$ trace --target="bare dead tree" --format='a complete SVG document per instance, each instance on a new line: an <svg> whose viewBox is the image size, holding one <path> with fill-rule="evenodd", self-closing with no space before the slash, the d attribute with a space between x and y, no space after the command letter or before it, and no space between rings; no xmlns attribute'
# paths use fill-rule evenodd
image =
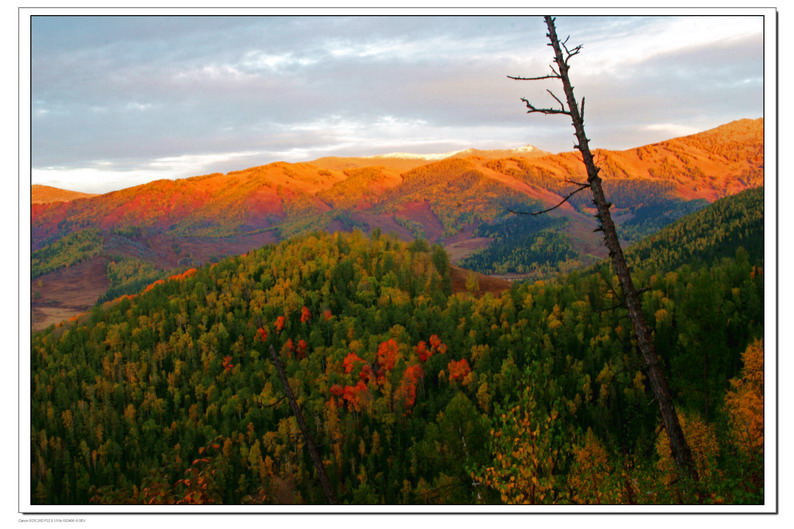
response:
<svg viewBox="0 0 794 529"><path fill-rule="evenodd" d="M316 471L323 491L329 504L336 504L335 496L331 487L315 442L306 423L304 417L290 386L280 359L273 346L274 345L270 345L269 350L278 375L283 387L291 408L296 419L303 438L306 443L309 453Z"/></svg>
<svg viewBox="0 0 794 529"><path fill-rule="evenodd" d="M534 215L548 212L559 207L577 193L587 188L591 189L597 210L598 228L594 231L601 231L621 287L638 346L641 353L655 399L658 404L663 423L670 441L671 451L677 466L683 474L697 481L698 477L690 449L681 428L667 380L662 370L648 324L642 311L639 292L635 287L610 213L611 203L606 200L599 174L600 170L594 160L584 128L584 117L585 99L581 99L581 105L577 102L569 76L570 60L582 51L581 45L571 48L567 47L568 38L561 42L557 35L554 17L546 16L545 20L548 30L547 36L554 51L554 65L550 66L551 74L535 77L507 76L512 79L534 81L553 79L562 81L565 103L551 91L547 90L560 107L537 107L522 97L528 113L570 116L578 143L573 147L580 151L587 173L587 184L574 182L578 187L554 207L538 212L513 212Z"/></svg>

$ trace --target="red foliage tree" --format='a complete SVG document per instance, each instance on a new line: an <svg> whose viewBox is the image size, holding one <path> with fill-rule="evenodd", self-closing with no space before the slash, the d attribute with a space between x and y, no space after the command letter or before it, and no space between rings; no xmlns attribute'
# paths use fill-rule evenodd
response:
<svg viewBox="0 0 794 529"><path fill-rule="evenodd" d="M224 356L223 360L222 361L223 368L224 368L226 372L228 372L232 370L234 366L231 362L232 358L231 356Z"/></svg>
<svg viewBox="0 0 794 529"><path fill-rule="evenodd" d="M309 321L311 318L311 313L309 309L305 306L303 306L301 310L301 315L300 319L301 323L305 323Z"/></svg>
<svg viewBox="0 0 794 529"><path fill-rule="evenodd" d="M359 378L366 383L372 378L373 374L372 370L369 364L365 364L359 373Z"/></svg>
<svg viewBox="0 0 794 529"><path fill-rule="evenodd" d="M437 335L431 335L429 340L431 347L433 353L445 354L447 350L447 346L440 339Z"/></svg>
<svg viewBox="0 0 794 529"><path fill-rule="evenodd" d="M432 357L433 353L432 348L431 350L427 349L427 345L425 341L420 341L418 345L414 348L418 356L420 361L425 362L431 357Z"/></svg>
<svg viewBox="0 0 794 529"><path fill-rule="evenodd" d="M456 380L461 381L472 371L466 359L465 358L459 361L450 361L448 365L448 376L449 380Z"/></svg>
<svg viewBox="0 0 794 529"><path fill-rule="evenodd" d="M343 399L348 409L352 409L354 411L361 411L361 408L363 399L368 392L368 386L363 381L359 381L355 386L347 386L344 388Z"/></svg>
<svg viewBox="0 0 794 529"><path fill-rule="evenodd" d="M398 358L399 352L398 344L393 338L385 342L382 342L379 346L377 354L378 370L378 382L382 383L385 379L386 374L393 369Z"/></svg>
<svg viewBox="0 0 794 529"><path fill-rule="evenodd" d="M286 341L282 347L282 352L286 352L287 356L291 358L293 354L295 351L295 345L292 339L291 338Z"/></svg>
<svg viewBox="0 0 794 529"><path fill-rule="evenodd" d="M308 353L308 343L303 339L298 340L296 355L299 360L307 357Z"/></svg>
<svg viewBox="0 0 794 529"><path fill-rule="evenodd" d="M413 366L409 366L404 372L400 387L398 393L402 399L406 413L410 413L410 409L415 405L417 386L424 373L421 365L418 364Z"/></svg>
<svg viewBox="0 0 794 529"><path fill-rule="evenodd" d="M363 363L365 364L367 362L354 353L350 352L345 358L343 362L345 373L349 373L353 372L356 368L357 364Z"/></svg>
<svg viewBox="0 0 794 529"><path fill-rule="evenodd" d="M415 351L419 357L420 361L425 362L431 358L435 354L445 354L447 350L447 347L436 334L430 336L429 341L430 348L428 350L428 343L422 341L415 347Z"/></svg>

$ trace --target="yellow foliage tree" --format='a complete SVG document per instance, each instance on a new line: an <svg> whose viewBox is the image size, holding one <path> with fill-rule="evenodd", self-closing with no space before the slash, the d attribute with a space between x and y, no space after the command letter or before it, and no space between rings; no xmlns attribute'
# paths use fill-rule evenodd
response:
<svg viewBox="0 0 794 529"><path fill-rule="evenodd" d="M583 504L612 504L625 503L622 496L620 484L616 482L615 469L610 461L609 454L589 427L583 443L574 447L573 454L574 460L568 473L567 480L573 502Z"/></svg>
<svg viewBox="0 0 794 529"><path fill-rule="evenodd" d="M560 453L553 445L550 433L551 424L558 418L557 412L553 411L543 420L533 420L532 413L534 407L532 401L526 406L516 406L501 414L502 427L498 430L491 430L494 454L493 461L494 465L486 468L481 473L472 475L474 480L496 491L504 504L545 504L558 502L556 459Z"/></svg>
<svg viewBox="0 0 794 529"><path fill-rule="evenodd" d="M726 393L725 403L729 418L731 438L742 455L751 460L763 459L764 430L764 350L762 341L758 340L748 346L742 356L744 365L740 377L730 381L731 389Z"/></svg>
<svg viewBox="0 0 794 529"><path fill-rule="evenodd" d="M679 418L685 438L692 452L692 456L699 477L703 482L717 476L718 470L716 460L719 454L719 447L714 426L706 422L697 414L681 413ZM669 441L665 430L663 429L656 442L656 448L659 459L656 466L662 473L663 484L670 485L678 480L677 468L673 459Z"/></svg>

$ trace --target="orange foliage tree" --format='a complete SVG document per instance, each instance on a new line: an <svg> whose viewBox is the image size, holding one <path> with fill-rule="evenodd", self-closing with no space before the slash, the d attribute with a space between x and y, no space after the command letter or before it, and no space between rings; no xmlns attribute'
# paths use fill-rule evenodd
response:
<svg viewBox="0 0 794 529"><path fill-rule="evenodd" d="M730 381L731 388L726 395L725 402L729 417L731 428L731 435L740 452L746 457L751 458L763 456L764 434L764 352L763 343L759 340L750 344L742 355L744 365L740 377Z"/></svg>
<svg viewBox="0 0 794 529"><path fill-rule="evenodd" d="M465 358L458 361L450 361L448 365L449 381L459 381L463 382L470 373L471 369L467 360Z"/></svg>
<svg viewBox="0 0 794 529"><path fill-rule="evenodd" d="M692 451L692 458L701 481L706 482L717 475L719 471L717 467L717 458L720 453L714 426L709 424L696 414L692 413L682 413L680 419L685 438ZM679 481L679 474L678 469L673 459L669 441L666 431L662 431L656 442L656 448L659 459L656 466L662 473L662 480L665 485L670 485Z"/></svg>
<svg viewBox="0 0 794 529"><path fill-rule="evenodd" d="M739 454L740 466L754 488L763 487L764 431L764 350L762 341L758 340L749 345L742 355L743 367L740 376L730 381L731 387L724 399L730 427L730 437Z"/></svg>

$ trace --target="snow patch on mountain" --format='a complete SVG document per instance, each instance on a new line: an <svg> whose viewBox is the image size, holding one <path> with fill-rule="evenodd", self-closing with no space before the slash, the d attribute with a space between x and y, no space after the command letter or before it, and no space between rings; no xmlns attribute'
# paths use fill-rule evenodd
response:
<svg viewBox="0 0 794 529"><path fill-rule="evenodd" d="M472 154L476 152L476 150L471 148L453 151L443 153L434 153L424 154L416 153L398 152L369 156L368 158L382 159L387 158L412 159L422 159L430 161L440 160L458 155L471 153ZM506 149L516 153L527 153L537 151L537 148L531 145L527 145L514 149Z"/></svg>

